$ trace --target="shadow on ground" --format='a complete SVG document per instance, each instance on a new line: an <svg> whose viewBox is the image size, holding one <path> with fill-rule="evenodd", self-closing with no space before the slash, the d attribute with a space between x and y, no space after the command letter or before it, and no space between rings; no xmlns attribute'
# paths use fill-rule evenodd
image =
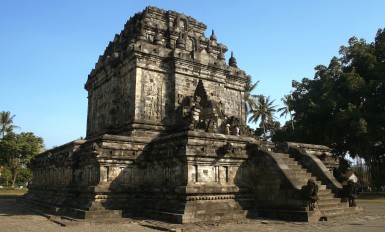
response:
<svg viewBox="0 0 385 232"><path fill-rule="evenodd" d="M359 194L357 199L356 200L359 204L360 202L364 203L372 203L370 202L377 203L385 203L385 192L364 192Z"/></svg>
<svg viewBox="0 0 385 232"><path fill-rule="evenodd" d="M28 209L23 207L19 204L17 202L17 198L19 198L14 196L12 197L6 197L0 196L0 218L6 216L20 216L35 215L33 216L39 215Z"/></svg>

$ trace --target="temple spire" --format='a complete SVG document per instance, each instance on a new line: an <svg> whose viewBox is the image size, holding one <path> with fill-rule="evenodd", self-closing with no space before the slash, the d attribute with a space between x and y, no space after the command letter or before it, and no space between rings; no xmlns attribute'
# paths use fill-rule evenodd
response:
<svg viewBox="0 0 385 232"><path fill-rule="evenodd" d="M237 63L236 59L233 55L233 50L231 53L231 56L229 60L229 65L233 67L237 68Z"/></svg>
<svg viewBox="0 0 385 232"><path fill-rule="evenodd" d="M212 30L212 35L210 36L210 40L215 41L217 41L217 38L215 34L214 35L214 30Z"/></svg>

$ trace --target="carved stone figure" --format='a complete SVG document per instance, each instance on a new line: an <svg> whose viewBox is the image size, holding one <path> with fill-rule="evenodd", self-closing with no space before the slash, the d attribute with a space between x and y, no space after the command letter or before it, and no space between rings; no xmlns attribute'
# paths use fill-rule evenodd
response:
<svg viewBox="0 0 385 232"><path fill-rule="evenodd" d="M225 129L225 133L226 135L230 135L230 124L226 124Z"/></svg>
<svg viewBox="0 0 385 232"><path fill-rule="evenodd" d="M357 206L355 200L357 198L358 194L358 190L356 184L353 180L349 180L347 184L347 195L350 208L351 207L353 207Z"/></svg>
<svg viewBox="0 0 385 232"><path fill-rule="evenodd" d="M318 193L318 186L313 179L309 179L306 186L302 189L303 198L308 202L308 206L309 210L315 210L317 207L318 209L318 202L319 198Z"/></svg>

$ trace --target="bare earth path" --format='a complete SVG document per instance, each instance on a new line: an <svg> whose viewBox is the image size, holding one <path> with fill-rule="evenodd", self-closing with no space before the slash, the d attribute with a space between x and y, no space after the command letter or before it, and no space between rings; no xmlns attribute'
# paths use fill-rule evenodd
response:
<svg viewBox="0 0 385 232"><path fill-rule="evenodd" d="M244 231L307 231L346 232L350 231L381 232L385 231L385 203L359 203L364 209L364 214L338 220L312 223L307 223L287 222L267 220L249 220L225 223L205 223L185 225L176 225L146 220L133 220L127 219L118 224L91 225L85 226L79 226L63 227L49 220L45 217L39 215L15 203L15 199L0 199L0 231L5 232L12 231L33 232L54 232L58 231L69 232L84 231L101 232L112 231L116 232L125 231L136 231L140 232L155 231L160 231L155 228L165 231L219 231L223 232Z"/></svg>

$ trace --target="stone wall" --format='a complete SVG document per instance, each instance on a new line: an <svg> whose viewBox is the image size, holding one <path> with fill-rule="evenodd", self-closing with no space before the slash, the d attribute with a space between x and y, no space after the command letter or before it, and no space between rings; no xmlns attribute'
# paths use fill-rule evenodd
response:
<svg viewBox="0 0 385 232"><path fill-rule="evenodd" d="M249 78L244 71L238 69L234 56L230 58L229 65L225 61L224 54L227 50L226 46L218 42L214 31L209 39L204 36L205 25L190 17L171 11L166 11L148 6L145 11L137 14L128 21L121 33L117 35L110 43L90 74L85 87L88 92L89 103L88 110L87 138L92 138L104 133L125 135L129 135L139 130L153 132L154 136L167 129L180 127L180 121L175 113L187 98L193 98L197 96L198 82L203 86L205 99L210 104L203 107L206 112L202 112L198 121L215 118L218 129L222 127L228 117L238 117L243 124L245 118L244 99L244 85Z"/></svg>
<svg viewBox="0 0 385 232"><path fill-rule="evenodd" d="M250 138L201 132L183 132L150 140L144 137L131 138L126 136L104 135L89 141L82 141L82 145L73 150L64 163L71 164L65 168L60 166L54 167L55 163L68 149L60 147L53 151L47 152L42 154L32 162L31 168L35 174L31 185L28 199L42 203L55 205L57 207L71 207L84 210L122 210L124 215L149 215L164 219L182 222L192 222L206 220L214 220L245 217L248 208L252 207L252 198L247 188L235 184L235 180L239 174L239 167L247 160L246 145L254 140Z"/></svg>

